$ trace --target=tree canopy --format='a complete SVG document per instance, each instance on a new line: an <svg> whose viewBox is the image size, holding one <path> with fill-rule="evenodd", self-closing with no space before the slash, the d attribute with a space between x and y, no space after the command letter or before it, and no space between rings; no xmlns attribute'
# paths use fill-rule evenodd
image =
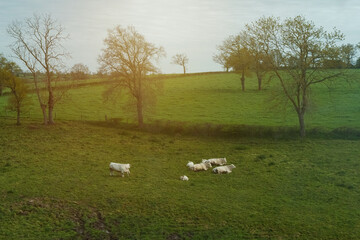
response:
<svg viewBox="0 0 360 240"><path fill-rule="evenodd" d="M101 66L101 71L109 74L112 78L116 79L116 83L103 94L107 97L113 95L118 90L126 89L135 102L137 113L138 124L143 126L143 110L145 105L151 102L154 98L153 90L156 85L155 78L148 77L150 74L154 74L159 72L158 68L155 65L154 61L165 55L164 49L146 41L143 35L137 32L134 27L129 27L125 28L118 26L108 31L108 35L104 41L105 47L98 59Z"/></svg>
<svg viewBox="0 0 360 240"><path fill-rule="evenodd" d="M338 43L344 39L343 34L337 30L330 32L325 31L322 27L317 27L313 22L306 20L303 16L299 16L292 18L288 18L281 22L278 18L270 17L264 17L246 26L246 30L249 37L259 48L261 52L269 61L273 74L279 81L283 91L284 95L293 106L299 118L300 132L300 136L305 136L305 113L308 111L311 91L310 90L312 85L325 82L339 77L343 72L340 70L328 70L330 62L337 62L342 60L341 47Z"/></svg>

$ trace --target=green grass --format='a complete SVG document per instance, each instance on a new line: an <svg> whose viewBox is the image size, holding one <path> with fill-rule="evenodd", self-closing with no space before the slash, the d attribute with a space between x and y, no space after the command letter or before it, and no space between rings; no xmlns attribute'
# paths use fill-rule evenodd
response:
<svg viewBox="0 0 360 240"><path fill-rule="evenodd" d="M73 122L59 122L55 127L45 127L36 122L28 122L17 128L10 120L1 120L0 177L0 239L358 239L360 235L360 210L358 206L360 199L358 174L359 170L360 142L345 140L299 140L276 141L256 138L233 139L199 138L150 134ZM216 175L209 172L190 172L185 166L188 161L199 162L203 158L225 157L237 167L230 175ZM109 177L108 165L110 161L131 163L131 177ZM180 181L179 177L185 174L190 178L189 182Z"/></svg>
<svg viewBox="0 0 360 240"><path fill-rule="evenodd" d="M178 75L164 78L164 92L159 97L156 109L147 115L145 131L140 131L132 125L132 114L124 110L120 105L104 104L101 95L106 85L90 85L72 89L64 101L55 106L56 126L41 126L41 114L34 95L34 104L28 113L24 114L23 125L15 126L14 114L3 111L7 96L0 98L0 216L0 239L227 239L360 239L360 188L359 170L360 142L356 136L360 127L360 116L359 71L353 71L352 85L337 82L330 92L323 84L312 88L312 98L315 103L307 117L307 126L312 129L309 139L301 140L290 136L293 128L297 126L297 119L290 107L285 112L273 107L274 103L269 101L277 81L266 84L263 91L258 93L255 78L249 78L246 83L247 91L241 93L238 74L196 74L183 77ZM204 158L224 157L237 166L230 175L216 175L209 172L190 172L185 166L188 161L199 162ZM109 176L108 162L131 163L131 176L123 178ZM104 122L105 114L109 118L122 118L122 123ZM179 177L185 174L190 178L189 182L180 181ZM313 137L323 129L332 133ZM283 126L291 128L280 131Z"/></svg>
<svg viewBox="0 0 360 240"><path fill-rule="evenodd" d="M282 106L277 106L271 99L275 88L279 88L276 79L269 83L264 82L264 91L257 91L257 83L254 75L246 80L246 91L241 93L239 75L232 73L215 73L213 74L203 74L184 76L170 76L161 80L164 84L164 89L158 97L157 105L152 111L145 114L148 122L159 121L177 121L189 123L201 123L264 126L284 126L293 127L298 126L297 115L289 104L286 111L282 110ZM339 79L329 92L326 86L320 84L313 87L311 98L313 103L309 111L306 115L306 123L308 128L321 128L333 129L341 127L360 128L360 111L359 107L360 99L358 92L360 88L360 71L354 70L350 78L353 83L350 85ZM103 102L102 93L107 86L92 85L70 90L68 96L55 107L56 119L61 120L105 120L105 115L109 118L120 118L126 122L134 122L134 113L123 108L123 101L116 104ZM23 116L41 119L41 112L35 96L33 96L34 106ZM0 115L5 116L14 114L4 112L5 98L0 98Z"/></svg>

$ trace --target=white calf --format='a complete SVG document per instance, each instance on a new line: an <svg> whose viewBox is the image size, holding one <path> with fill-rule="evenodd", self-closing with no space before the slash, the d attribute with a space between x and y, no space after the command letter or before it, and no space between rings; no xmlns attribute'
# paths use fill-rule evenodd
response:
<svg viewBox="0 0 360 240"><path fill-rule="evenodd" d="M188 181L190 179L185 175L183 176L182 177L181 175L180 180L184 181Z"/></svg>

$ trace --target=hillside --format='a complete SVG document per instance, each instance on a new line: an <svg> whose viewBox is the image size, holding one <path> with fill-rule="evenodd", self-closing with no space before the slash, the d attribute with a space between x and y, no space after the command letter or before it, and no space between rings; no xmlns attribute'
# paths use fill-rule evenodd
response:
<svg viewBox="0 0 360 240"><path fill-rule="evenodd" d="M178 121L190 123L202 123L239 125L240 124L260 126L298 126L297 116L291 106L271 100L280 96L278 82L274 80L270 82L265 82L263 91L257 91L257 83L254 76L246 80L246 91L241 93L239 75L232 73L215 73L211 74L195 74L183 77L176 76L162 77L163 89L158 95L157 105L144 114L148 122L159 121ZM314 87L311 93L312 104L306 118L307 128L315 128L319 127L333 129L341 127L360 128L360 113L358 105L360 98L358 91L360 87L360 71L351 71L350 83L341 79L329 87L321 84ZM126 122L134 122L133 108L124 108L126 96L116 103L112 102L103 103L102 92L107 88L107 84L98 85L93 83L90 85L86 85L70 90L66 98L55 107L56 120L105 120L105 114L107 118L119 118ZM34 95L33 98L33 106L24 116L33 119L41 119L41 113ZM4 112L4 105L7 98L0 98L0 116L12 116L12 113Z"/></svg>

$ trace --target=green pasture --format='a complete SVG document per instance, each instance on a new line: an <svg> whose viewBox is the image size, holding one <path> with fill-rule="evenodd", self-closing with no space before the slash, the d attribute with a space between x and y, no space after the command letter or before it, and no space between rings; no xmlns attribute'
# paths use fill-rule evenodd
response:
<svg viewBox="0 0 360 240"><path fill-rule="evenodd" d="M150 134L118 128L104 127L84 122L58 122L54 127L45 127L38 122L25 120L22 126L15 126L12 121L1 119L0 124L1 131L0 166L0 239L214 239L358 239L360 235L360 190L359 170L360 142L347 140L280 140L276 141L256 138L228 139L189 137ZM210 172L190 172L185 166L188 161L200 162L202 158L227 157L228 162L237 166L229 175L215 175ZM130 177L109 176L108 164L112 161L132 163ZM185 174L190 178L188 182L179 181L179 177Z"/></svg>
<svg viewBox="0 0 360 240"><path fill-rule="evenodd" d="M106 84L82 85L71 89L63 100L55 106L55 126L42 126L40 109L35 96L31 95L34 104L24 113L21 126L16 126L14 114L5 110L7 95L0 98L0 240L28 239L219 239L360 239L360 161L360 143L358 136L350 140L343 136L321 135L304 139L291 138L245 137L253 135L213 135L201 134L202 126L243 126L255 131L264 127L297 127L297 119L291 106L280 105L271 100L278 87L276 81L265 82L263 91L258 91L255 77L246 79L246 91L241 93L239 76L233 72L162 77L163 88L155 108L146 113L146 122L152 133L134 128L134 114L122 107L127 97L122 98L117 104L103 102L102 92L110 85ZM340 79L330 86L318 85L312 89L312 104L306 120L308 129L323 129L330 131L343 128L356 135L360 127L360 72L352 71L348 82ZM237 166L230 175L217 175L210 172L191 172L186 168L187 161L200 162L203 158L226 157L229 163ZM109 176L109 162L131 163L131 177ZM176 122L195 125L183 131L176 131ZM184 174L191 179L187 182L178 180ZM158 122L170 123L162 125L163 129L155 130ZM195 134L185 134L192 129ZM105 122L105 114L109 120Z"/></svg>
<svg viewBox="0 0 360 240"><path fill-rule="evenodd" d="M298 126L298 121L295 112L290 104L285 105L272 99L281 96L276 78L269 83L265 78L262 91L257 91L257 82L255 76L246 79L246 92L241 92L239 75L234 73L219 73L217 74L203 74L197 75L160 77L163 84L162 91L158 93L158 102L145 115L147 122L159 121L177 121L189 123L202 123L238 125L240 124L260 126ZM353 70L348 78L349 82L342 79L335 81L330 87L320 84L314 86L311 92L311 106L306 116L307 128L315 128L319 127L332 129L342 127L359 128L360 118L360 111L359 107L360 99L360 72ZM55 106L56 120L101 120L113 118L118 118L125 122L135 122L135 116L133 108L124 108L126 96L117 102L104 102L102 94L109 84L78 87L70 90L64 99ZM41 119L41 112L35 95L33 95L33 106L23 116L34 119ZM3 110L7 98L0 98L0 116L14 116L14 114Z"/></svg>

